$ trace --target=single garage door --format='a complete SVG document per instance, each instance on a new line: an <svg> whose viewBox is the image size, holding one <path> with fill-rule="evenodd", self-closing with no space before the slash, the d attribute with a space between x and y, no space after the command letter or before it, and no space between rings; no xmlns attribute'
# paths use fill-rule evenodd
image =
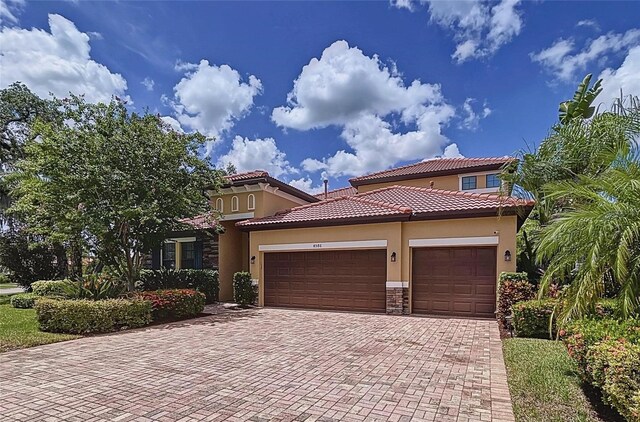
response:
<svg viewBox="0 0 640 422"><path fill-rule="evenodd" d="M342 250L338 251L319 251L266 253L264 257L264 288L265 306L306 308L315 309L381 312L385 312L386 302L386 250Z"/></svg>
<svg viewBox="0 0 640 422"><path fill-rule="evenodd" d="M412 303L412 312L417 313L481 317L494 317L496 297L496 247L450 247L448 248L422 248L413 250Z"/></svg>

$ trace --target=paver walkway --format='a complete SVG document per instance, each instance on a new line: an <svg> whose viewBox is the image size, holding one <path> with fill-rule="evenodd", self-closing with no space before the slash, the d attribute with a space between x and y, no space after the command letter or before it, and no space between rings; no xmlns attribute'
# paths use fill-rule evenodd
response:
<svg viewBox="0 0 640 422"><path fill-rule="evenodd" d="M0 354L0 420L57 421L358 421L513 421L497 324L493 321L411 317L270 309L244 311L227 311L219 315L112 335L98 336Z"/></svg>

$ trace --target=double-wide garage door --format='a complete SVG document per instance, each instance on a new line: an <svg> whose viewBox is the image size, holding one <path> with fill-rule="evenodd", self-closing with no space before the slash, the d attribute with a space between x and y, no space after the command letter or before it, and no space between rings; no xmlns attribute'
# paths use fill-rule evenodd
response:
<svg viewBox="0 0 640 422"><path fill-rule="evenodd" d="M347 250L264 253L264 300L266 306L294 307L316 309L379 312L385 312L386 304L386 250Z"/></svg>
<svg viewBox="0 0 640 422"><path fill-rule="evenodd" d="M450 247L448 248L428 248L414 249L412 263L413 268L412 281L412 307L414 313L483 317L494 317L496 298L496 247Z"/></svg>

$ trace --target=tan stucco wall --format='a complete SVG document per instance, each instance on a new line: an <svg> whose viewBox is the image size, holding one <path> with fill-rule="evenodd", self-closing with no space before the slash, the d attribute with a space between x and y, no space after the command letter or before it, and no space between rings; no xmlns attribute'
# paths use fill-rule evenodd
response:
<svg viewBox="0 0 640 422"><path fill-rule="evenodd" d="M477 173L459 174L445 176L429 177L418 179L405 180L394 182L389 182L366 185L358 186L358 193L362 193L381 188L396 185L400 185L420 187L430 187L430 181L434 182L433 188L437 189L450 190L455 191L460 190L460 184L459 177L477 175L477 189L482 189L486 188L486 174L495 174L500 172L498 171L492 171L487 173Z"/></svg>
<svg viewBox="0 0 640 422"><path fill-rule="evenodd" d="M242 234L235 226L235 221L221 222L225 232L219 235L219 268L220 290L220 301L231 301L233 298L233 286L232 282L234 273L243 270L243 263Z"/></svg>
<svg viewBox="0 0 640 422"><path fill-rule="evenodd" d="M446 220L384 223L341 226L261 231L250 232L250 256L256 256L256 262L250 266L251 278L258 280L260 296L259 303L263 304L264 290L263 281L263 260L264 252L259 251L259 245L306 243L320 244L324 242L374 240L387 240L387 281L406 281L411 283L411 249L409 245L409 239L419 239L499 236L499 242L497 246L497 273L504 271L515 271L517 221L515 216L503 216ZM508 249L512 255L512 261L504 262L504 253ZM396 251L396 263L390 262L390 255ZM308 250L324 250L311 248Z"/></svg>

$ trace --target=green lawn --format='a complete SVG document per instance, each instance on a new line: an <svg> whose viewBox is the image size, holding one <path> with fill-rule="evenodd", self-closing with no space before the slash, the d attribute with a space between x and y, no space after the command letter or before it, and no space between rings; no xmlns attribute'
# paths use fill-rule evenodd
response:
<svg viewBox="0 0 640 422"><path fill-rule="evenodd" d="M602 419L593 408L581 387L581 382L576 372L575 364L568 355L564 346L561 342L546 340L518 338L504 340L503 344L505 361L507 367L509 388L511 393L516 422L543 421L603 421L612 419Z"/></svg>
<svg viewBox="0 0 640 422"><path fill-rule="evenodd" d="M34 309L16 309L9 305L9 296L0 296L0 352L51 343L74 339L81 336L63 334L47 333L39 331Z"/></svg>

